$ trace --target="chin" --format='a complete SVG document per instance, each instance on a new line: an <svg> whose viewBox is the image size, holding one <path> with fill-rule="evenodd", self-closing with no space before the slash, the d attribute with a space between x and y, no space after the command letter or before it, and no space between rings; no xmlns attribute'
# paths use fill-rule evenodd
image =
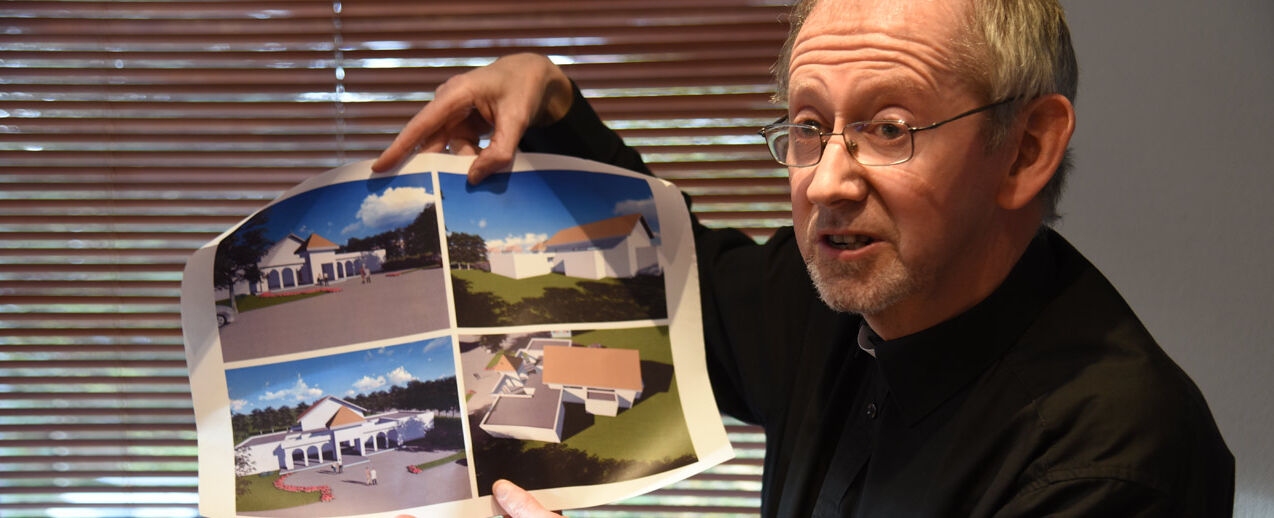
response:
<svg viewBox="0 0 1274 518"><path fill-rule="evenodd" d="M878 264L865 265L806 258L807 271L822 301L834 311L866 315L879 314L915 291L916 284L915 279L902 265L895 261Z"/></svg>

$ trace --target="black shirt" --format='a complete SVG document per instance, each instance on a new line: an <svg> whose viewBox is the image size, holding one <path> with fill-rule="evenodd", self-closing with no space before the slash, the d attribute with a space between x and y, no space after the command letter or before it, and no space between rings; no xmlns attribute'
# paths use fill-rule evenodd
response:
<svg viewBox="0 0 1274 518"><path fill-rule="evenodd" d="M695 223L709 369L718 405L727 413L765 427L767 440L762 506L764 516L1229 516L1232 511L1234 463L1197 388L1157 345L1111 285L1059 235L1042 230L1001 286L969 311L924 331L894 340L880 340L858 316L833 312L818 299L799 255L791 229L781 229L762 247L737 231L707 229ZM578 92L570 113L553 126L529 130L522 149L573 155L649 173L637 154L601 124ZM857 345L861 341L875 352L874 358Z"/></svg>

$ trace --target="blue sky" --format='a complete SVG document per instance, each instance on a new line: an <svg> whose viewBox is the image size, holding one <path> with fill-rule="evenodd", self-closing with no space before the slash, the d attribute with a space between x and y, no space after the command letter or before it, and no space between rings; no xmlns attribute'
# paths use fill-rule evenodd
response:
<svg viewBox="0 0 1274 518"><path fill-rule="evenodd" d="M295 196L279 203L267 210L268 218L266 237L270 242L275 242L292 232L303 238L315 232L339 245L344 245L350 237L366 237L408 224L416 218L425 207L437 201L433 194L431 174L411 174L391 176L371 180L340 183L327 186Z"/></svg>
<svg viewBox="0 0 1274 518"><path fill-rule="evenodd" d="M439 178L443 210L448 231L480 235L492 246L513 244L528 245L546 239L561 229L625 214L643 213L653 232L658 234L659 226L649 185L642 179L574 171L536 171L494 175L476 187L467 185L464 175L440 173Z"/></svg>
<svg viewBox="0 0 1274 518"><path fill-rule="evenodd" d="M226 375L232 412L246 414L257 408L276 407L283 405L293 406L301 402L311 403L327 395L346 397L389 389L393 385L405 386L412 379L427 381L456 375L450 337L440 337L429 340L348 353L266 365L227 370Z"/></svg>

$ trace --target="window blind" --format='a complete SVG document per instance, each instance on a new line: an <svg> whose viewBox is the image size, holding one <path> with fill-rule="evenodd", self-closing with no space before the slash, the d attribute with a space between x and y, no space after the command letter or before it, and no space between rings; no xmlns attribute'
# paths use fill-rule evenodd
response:
<svg viewBox="0 0 1274 518"><path fill-rule="evenodd" d="M8 1L0 5L0 339L0 514L7 516L188 516L196 514L195 431L178 316L179 277L187 255L292 185L339 164L376 157L443 79L506 54L527 51L549 55L575 79L603 118L641 151L654 171L695 197L695 210L706 225L738 227L761 241L789 218L785 172L775 167L754 131L780 114L767 101L773 90L768 70L787 31L778 1L688 0L395 2L391 1L61 1ZM727 516L756 514L764 438L758 430L735 423L728 428L741 457L668 489L573 516L658 516L689 512Z"/></svg>

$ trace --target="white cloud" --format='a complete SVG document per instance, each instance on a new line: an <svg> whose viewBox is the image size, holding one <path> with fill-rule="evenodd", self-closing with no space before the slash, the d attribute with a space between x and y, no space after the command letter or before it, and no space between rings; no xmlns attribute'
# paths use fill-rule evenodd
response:
<svg viewBox="0 0 1274 518"><path fill-rule="evenodd" d="M403 385L412 380L417 379L413 375L406 371L404 366L400 366L386 375L389 377L390 384Z"/></svg>
<svg viewBox="0 0 1274 518"><path fill-rule="evenodd" d="M360 222L356 222L342 228L340 231L340 235L346 235L358 230L363 226Z"/></svg>
<svg viewBox="0 0 1274 518"><path fill-rule="evenodd" d="M517 236L509 235L502 239L497 239L485 241L488 247L502 248L511 245L516 245L528 250L532 246L548 239L547 234L541 233L537 234L533 233L527 233L521 236Z"/></svg>
<svg viewBox="0 0 1274 518"><path fill-rule="evenodd" d="M358 394L357 393L354 389L350 389L346 391L345 395L348 397L352 397Z"/></svg>
<svg viewBox="0 0 1274 518"><path fill-rule="evenodd" d="M311 387L298 375L296 383L292 387L271 392L269 390L259 397L260 401L284 400L304 401L318 398L323 395L323 391L317 387Z"/></svg>
<svg viewBox="0 0 1274 518"><path fill-rule="evenodd" d="M445 340L435 340L426 345L422 352L423 353L427 353L442 347L450 345L449 341Z"/></svg>
<svg viewBox="0 0 1274 518"><path fill-rule="evenodd" d="M638 213L642 214L648 222L653 222L657 221L657 213L655 203L651 197L646 199L624 200L617 203L614 208L614 214L619 215Z"/></svg>
<svg viewBox="0 0 1274 518"><path fill-rule="evenodd" d="M356 214L359 221L364 227L373 229L377 228L401 226L411 223L427 206L434 204L436 197L420 187L397 187L388 189L379 195L372 194L365 198Z"/></svg>
<svg viewBox="0 0 1274 518"><path fill-rule="evenodd" d="M230 401L231 408L232 412L239 412L248 406L249 402L245 400L235 399Z"/></svg>
<svg viewBox="0 0 1274 518"><path fill-rule="evenodd" d="M485 218L478 220L478 227L481 228L486 228L488 224L486 219Z"/></svg>
<svg viewBox="0 0 1274 518"><path fill-rule="evenodd" d="M360 392L367 392L385 385L386 384L386 380L384 376L377 376L375 379L365 375L365 376L357 381L352 386Z"/></svg>

